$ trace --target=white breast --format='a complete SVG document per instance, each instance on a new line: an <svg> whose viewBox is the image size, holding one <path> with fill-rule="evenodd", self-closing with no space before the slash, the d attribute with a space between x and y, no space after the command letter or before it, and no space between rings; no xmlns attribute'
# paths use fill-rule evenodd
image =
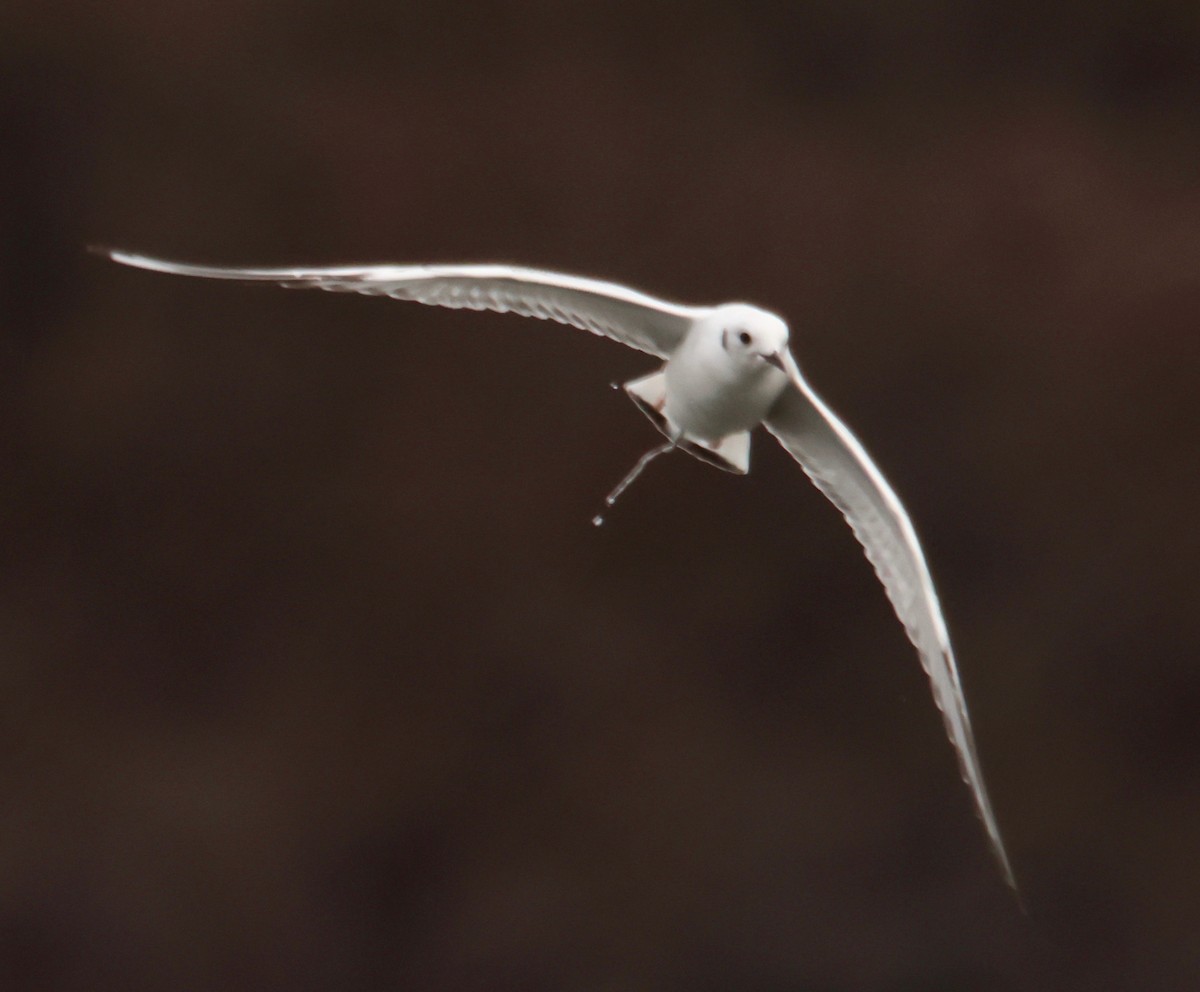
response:
<svg viewBox="0 0 1200 992"><path fill-rule="evenodd" d="M672 423L690 437L712 442L737 432L750 430L762 421L787 384L787 378L781 371L762 363L751 365L734 360L712 335L691 334L666 364L666 400L663 412Z"/></svg>

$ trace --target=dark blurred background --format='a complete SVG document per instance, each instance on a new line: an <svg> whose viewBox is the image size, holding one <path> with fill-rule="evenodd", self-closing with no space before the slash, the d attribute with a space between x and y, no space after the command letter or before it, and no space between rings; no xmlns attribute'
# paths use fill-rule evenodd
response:
<svg viewBox="0 0 1200 992"><path fill-rule="evenodd" d="M0 986L7 990L367 990L621 992L1197 989L1200 985L1200 618L1197 605L1200 402L1200 10L1194 2L862 2L406 3L399 0L57 3L11 0L0 11L0 783ZM916 659L846 525L765 434L744 480L678 456L655 464L598 531L588 521L655 431L610 384L650 370L647 357L560 326L351 297L175 279L127 270L85 253L92 242L220 264L509 260L614 279L687 303L750 299L788 317L799 362L895 482L922 532L955 640L987 779L1029 911L1023 916L991 858Z"/></svg>

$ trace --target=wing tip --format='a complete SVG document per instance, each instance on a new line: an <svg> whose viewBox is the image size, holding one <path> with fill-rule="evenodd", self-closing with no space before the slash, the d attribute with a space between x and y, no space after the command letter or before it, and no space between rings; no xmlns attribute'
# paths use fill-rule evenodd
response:
<svg viewBox="0 0 1200 992"><path fill-rule="evenodd" d="M996 851L997 859L1000 863L1001 870L1005 881L1023 914L1028 916L1029 912L1021 889L1016 879L1006 853L1002 847Z"/></svg>
<svg viewBox="0 0 1200 992"><path fill-rule="evenodd" d="M117 263L142 269L162 271L169 271L169 263L147 256L127 251L104 244L96 243L87 246L86 250L90 253Z"/></svg>

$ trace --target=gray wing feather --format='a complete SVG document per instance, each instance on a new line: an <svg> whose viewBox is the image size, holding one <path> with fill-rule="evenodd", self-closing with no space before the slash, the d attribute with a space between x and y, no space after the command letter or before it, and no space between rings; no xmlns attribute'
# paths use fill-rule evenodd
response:
<svg viewBox="0 0 1200 992"><path fill-rule="evenodd" d="M929 677L936 705L943 714L947 734L957 753L962 777L971 789L978 812L1009 886L1017 887L985 786L962 688L943 615L917 535L899 499L855 437L810 388L793 367L793 381L765 420L765 426L798 462L817 487L842 512L871 562Z"/></svg>
<svg viewBox="0 0 1200 992"><path fill-rule="evenodd" d="M686 335L695 320L709 311L705 308L687 307L663 301L614 283L522 267L497 265L377 265L322 268L222 268L169 261L116 250L103 249L99 252L120 263L153 271L204 278L273 283L292 288L314 288L387 297L454 309L488 310L554 321L598 334L659 357L667 357Z"/></svg>

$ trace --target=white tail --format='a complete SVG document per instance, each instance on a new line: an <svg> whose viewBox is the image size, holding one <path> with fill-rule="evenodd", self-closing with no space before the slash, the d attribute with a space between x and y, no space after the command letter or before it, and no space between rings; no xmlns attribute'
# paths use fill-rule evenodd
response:
<svg viewBox="0 0 1200 992"><path fill-rule="evenodd" d="M664 372L660 371L626 383L624 389L637 406L667 438L678 438L677 446L700 460L726 471L737 474L745 474L749 471L750 432L737 432L714 442L678 435L663 412L666 399L666 386Z"/></svg>

